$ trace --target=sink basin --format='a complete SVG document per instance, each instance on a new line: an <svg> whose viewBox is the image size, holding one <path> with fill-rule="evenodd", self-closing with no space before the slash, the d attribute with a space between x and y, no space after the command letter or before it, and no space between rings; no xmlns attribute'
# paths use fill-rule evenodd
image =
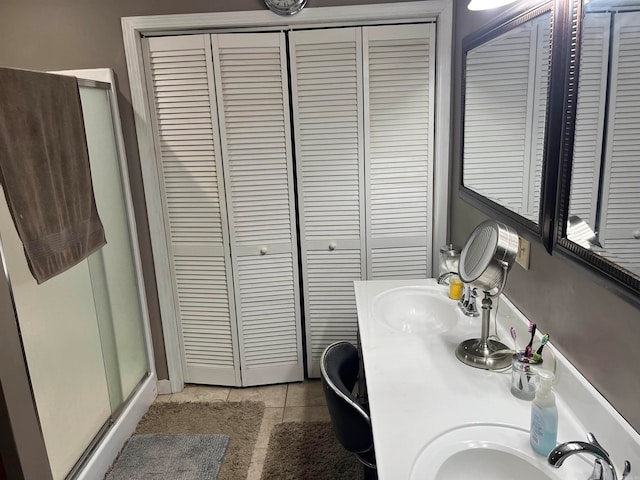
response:
<svg viewBox="0 0 640 480"><path fill-rule="evenodd" d="M592 467L585 459L575 456L567 460L560 470L548 465L546 458L535 453L529 445L529 431L518 427L488 424L474 424L450 430L439 436L425 446L418 456L411 470L411 480L455 480L459 479L490 480L559 480L571 478L589 478Z"/></svg>
<svg viewBox="0 0 640 480"><path fill-rule="evenodd" d="M442 289L417 286L413 287L402 287L382 292L372 301L373 317L395 331L410 333L438 333L446 331L453 327L458 320L456 303L451 301Z"/></svg>

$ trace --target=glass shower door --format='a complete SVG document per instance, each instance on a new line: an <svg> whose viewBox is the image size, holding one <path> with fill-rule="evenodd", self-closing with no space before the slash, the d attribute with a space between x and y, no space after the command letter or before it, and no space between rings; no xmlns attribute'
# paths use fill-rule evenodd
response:
<svg viewBox="0 0 640 480"><path fill-rule="evenodd" d="M144 325L135 265L136 265L127 213L127 206L110 105L109 91L100 88L80 86L80 90L96 205L105 230L107 245L89 257L88 261L106 374L112 412L116 412L132 393L149 371L144 334Z"/></svg>

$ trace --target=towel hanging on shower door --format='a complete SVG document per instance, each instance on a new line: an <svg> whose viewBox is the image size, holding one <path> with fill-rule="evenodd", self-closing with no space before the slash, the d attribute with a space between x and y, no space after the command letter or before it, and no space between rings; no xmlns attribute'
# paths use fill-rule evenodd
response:
<svg viewBox="0 0 640 480"><path fill-rule="evenodd" d="M104 232L95 204L79 93L76 79L72 77L0 67L0 178L13 220L25 251L29 267L38 284L72 267L106 244Z"/></svg>

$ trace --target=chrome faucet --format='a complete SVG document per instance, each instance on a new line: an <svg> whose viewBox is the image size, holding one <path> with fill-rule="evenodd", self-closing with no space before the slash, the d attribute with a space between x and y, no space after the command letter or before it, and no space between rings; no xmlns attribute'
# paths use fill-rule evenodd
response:
<svg viewBox="0 0 640 480"><path fill-rule="evenodd" d="M596 457L593 471L588 480L617 480L617 474L609 455L597 441L595 437L592 433L588 433L588 442L576 441L567 442L557 446L548 456L548 463L555 468L560 468L566 459L575 454L588 453ZM629 462L625 460L625 468L623 474L622 480L627 478L631 470L631 466Z"/></svg>
<svg viewBox="0 0 640 480"><path fill-rule="evenodd" d="M462 310L465 315L473 317L479 316L476 304L476 299L478 295L476 289L472 287L468 284L464 284L464 289L462 299L458 303L458 307Z"/></svg>
<svg viewBox="0 0 640 480"><path fill-rule="evenodd" d="M465 315L474 317L479 316L479 313L476 304L476 299L478 295L476 289L471 287L469 284L464 284L464 288L462 298L458 303L458 305ZM459 275L455 272L445 272L438 277L437 282L440 285L444 285L447 280L454 276Z"/></svg>

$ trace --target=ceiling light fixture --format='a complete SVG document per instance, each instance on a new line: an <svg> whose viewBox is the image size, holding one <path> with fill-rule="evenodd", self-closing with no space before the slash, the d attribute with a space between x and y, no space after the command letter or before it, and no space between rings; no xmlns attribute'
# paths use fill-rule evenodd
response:
<svg viewBox="0 0 640 480"><path fill-rule="evenodd" d="M504 6L512 3L517 0L471 0L468 5L468 9L474 11L488 10L491 9Z"/></svg>

